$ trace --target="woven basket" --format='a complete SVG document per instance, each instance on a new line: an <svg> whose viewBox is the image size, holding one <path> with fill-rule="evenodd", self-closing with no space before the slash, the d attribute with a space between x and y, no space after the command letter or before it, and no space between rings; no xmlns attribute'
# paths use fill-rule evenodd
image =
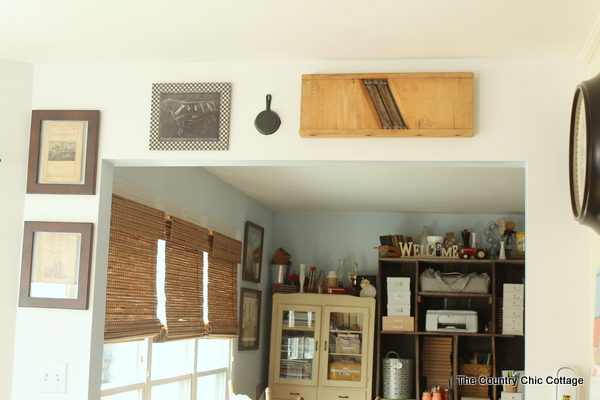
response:
<svg viewBox="0 0 600 400"><path fill-rule="evenodd" d="M294 285L276 284L272 284L272 294L279 293L294 293L298 292L300 286Z"/></svg>
<svg viewBox="0 0 600 400"><path fill-rule="evenodd" d="M472 377L479 378L479 376L492 376L492 365L474 364L465 364L459 363L459 375L464 375ZM488 396L489 389L489 385L482 385L478 383L474 385L459 385L459 394L462 396L467 396L484 397Z"/></svg>
<svg viewBox="0 0 600 400"><path fill-rule="evenodd" d="M492 365L472 364L465 364L459 363L459 374L473 377L486 376L491 376L492 372Z"/></svg>

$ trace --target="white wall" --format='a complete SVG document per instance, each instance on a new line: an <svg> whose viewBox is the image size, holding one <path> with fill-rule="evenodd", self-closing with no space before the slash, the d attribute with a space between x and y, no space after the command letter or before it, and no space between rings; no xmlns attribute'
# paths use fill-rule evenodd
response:
<svg viewBox="0 0 600 400"><path fill-rule="evenodd" d="M33 83L33 66L27 64L0 59L0 130L0 207L3 211L2 224L4 229L0 229L0 264L2 268L2 284L0 284L0 308L4 327L0 336L0 398L9 398L13 379L12 364L14 350L18 287L21 255L19 250L21 246L23 227L23 213L26 184L26 163L28 151L31 99Z"/></svg>
<svg viewBox="0 0 600 400"><path fill-rule="evenodd" d="M591 336L589 268L589 234L572 220L568 194L568 128L573 88L587 73L578 59L556 59L510 59L263 63L153 65L39 65L35 67L32 107L36 109L99 109L101 113L99 158L106 161L98 175L112 175L111 165L220 165L277 164L282 160L313 164L322 160L433 161L519 161L527 164L527 268L526 365L529 375L547 376L557 365L575 365L585 377L589 375ZM471 138L425 139L303 139L298 136L301 73L416 72L421 71L473 71L475 75L475 135ZM36 392L31 383L32 374L38 362L65 361L69 363L68 393L56 398L79 400L96 391L100 367L96 360L103 321L101 295L94 295L90 312L17 308L15 356L12 398L32 400L54 398ZM155 82L218 82L232 82L231 146L226 152L152 152L148 148L151 84ZM95 196L66 196L26 195L24 219L98 222L106 216L103 202L108 197L102 192ZM255 115L264 109L265 93L273 94L273 105L283 121L279 131L271 136L258 135L253 126ZM94 255L96 271L102 271L107 244L104 228L101 222ZM528 388L528 398L550 398L551 387L544 385ZM19 258L19 246L11 246L1 257L6 263ZM23 176L8 177L11 188L23 187ZM93 282L92 294L104 288L97 275ZM22 221L9 224L15 230L21 230ZM14 282L2 283L14 291ZM24 143L19 143L17 151L23 152ZM15 133L3 131L3 138Z"/></svg>

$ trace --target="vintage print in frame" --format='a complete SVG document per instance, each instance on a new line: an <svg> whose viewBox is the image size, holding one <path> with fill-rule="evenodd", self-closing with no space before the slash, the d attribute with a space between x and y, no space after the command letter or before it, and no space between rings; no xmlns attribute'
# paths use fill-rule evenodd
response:
<svg viewBox="0 0 600 400"><path fill-rule="evenodd" d="M97 163L98 133L99 111L84 111L80 110L70 111L34 110L32 116L27 193L44 194L94 194Z"/></svg>

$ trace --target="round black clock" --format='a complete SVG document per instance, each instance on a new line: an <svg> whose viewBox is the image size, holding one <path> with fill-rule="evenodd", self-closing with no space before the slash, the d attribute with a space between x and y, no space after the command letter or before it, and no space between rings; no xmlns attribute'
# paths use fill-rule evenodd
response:
<svg viewBox="0 0 600 400"><path fill-rule="evenodd" d="M600 74L595 77L578 85L574 97L571 117L569 158L570 190L573 215L578 222L591 228L600 234Z"/></svg>

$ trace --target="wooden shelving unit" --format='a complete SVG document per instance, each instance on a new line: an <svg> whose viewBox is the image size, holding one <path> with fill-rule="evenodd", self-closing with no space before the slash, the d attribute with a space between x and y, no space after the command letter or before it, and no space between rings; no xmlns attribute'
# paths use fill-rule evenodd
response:
<svg viewBox="0 0 600 400"><path fill-rule="evenodd" d="M382 361L389 351L395 351L403 358L415 359L415 398L419 398L422 391L435 384L453 388L453 398L458 399L467 393L463 390L476 390L494 400L499 400L503 386L493 386L462 388L458 386L457 375L459 374L461 353L483 353L490 354L491 376L502 376L502 370L523 370L525 362L524 357L524 335L502 335L502 313L501 308L504 283L524 283L525 273L525 262L521 260L472 260L429 258L379 258L378 278L375 363L376 368L374 396L383 396L383 377L381 373ZM423 292L419 290L419 275L429 267L444 272L471 272L486 273L491 277L490 292L486 294L458 293L443 293ZM382 331L382 317L387 315L387 277L409 277L411 294L411 315L415 321L415 331ZM478 333L454 332L425 332L425 323L426 313L428 309L473 310L478 312ZM446 382L429 382L422 372L433 370L423 358L429 338L449 338L452 344L450 381Z"/></svg>

